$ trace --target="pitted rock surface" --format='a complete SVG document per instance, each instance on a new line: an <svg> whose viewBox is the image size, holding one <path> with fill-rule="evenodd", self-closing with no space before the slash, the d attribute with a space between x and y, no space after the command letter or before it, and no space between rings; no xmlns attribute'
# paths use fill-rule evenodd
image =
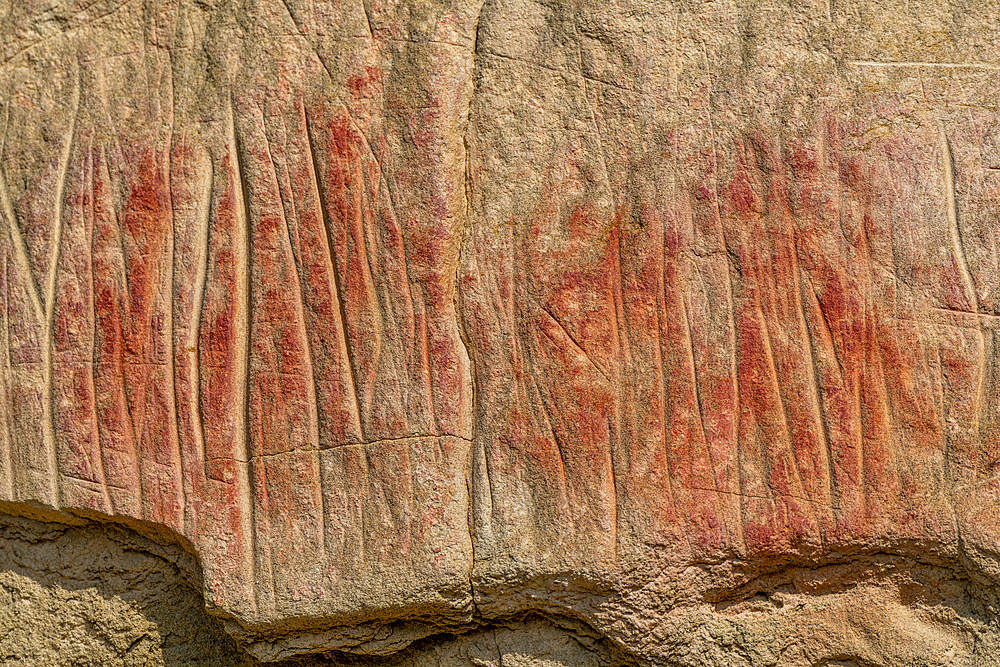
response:
<svg viewBox="0 0 1000 667"><path fill-rule="evenodd" d="M590 636L585 660L717 665L991 664L1000 568L1000 126L994 91L1000 64L1000 8L993 3L865 0L615 2L307 0L0 0L0 496L6 514L68 525L154 527L190 553L204 605L252 659L460 660L526 665L548 650L516 649L533 632L554 646ZM149 622L99 591L58 635L90 637L90 614L115 616L124 632L92 651L111 650ZM35 584L27 565L4 584L53 610L83 599ZM512 648L484 658L473 649L504 627Z"/></svg>

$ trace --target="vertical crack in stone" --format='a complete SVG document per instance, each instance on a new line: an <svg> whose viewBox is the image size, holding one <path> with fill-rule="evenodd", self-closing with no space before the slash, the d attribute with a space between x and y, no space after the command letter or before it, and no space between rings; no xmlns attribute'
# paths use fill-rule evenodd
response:
<svg viewBox="0 0 1000 667"><path fill-rule="evenodd" d="M473 184L469 135L472 131L472 107L474 103L477 84L477 57L479 42L479 27L483 9L480 4L473 32L473 44L470 56L468 104L465 109L464 126L462 130L462 143L464 154L465 221L462 227L462 237L459 241L455 273L454 304L457 330L467 358L472 396L469 402L470 418L470 448L466 473L467 499L467 520L471 552L471 562L469 572L469 591L475 614L477 610L473 577L476 560L476 532L477 486L475 480L480 464L486 472L488 485L488 468L478 453L478 402L481 398L478 385L477 365L473 348L469 340L464 321L462 291L463 250L471 232Z"/></svg>

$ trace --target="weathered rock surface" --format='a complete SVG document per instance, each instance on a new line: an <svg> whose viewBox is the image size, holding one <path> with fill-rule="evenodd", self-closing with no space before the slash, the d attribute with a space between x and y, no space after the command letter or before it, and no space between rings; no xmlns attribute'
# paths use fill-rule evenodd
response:
<svg viewBox="0 0 1000 667"><path fill-rule="evenodd" d="M11 521L90 522L72 540L102 539L96 523L161 528L161 542L190 546L187 584L200 578L206 607L256 659L277 660L312 653L380 655L377 661L513 665L550 662L745 665L993 664L1000 551L1000 123L993 90L1000 65L1000 5L958 2L629 2L236 0L0 0L0 498ZM31 569L47 557L25 555L4 584L51 610L81 600ZM158 623L98 587L69 625L79 629L105 613L132 629ZM128 629L105 642L112 656Z"/></svg>
<svg viewBox="0 0 1000 667"><path fill-rule="evenodd" d="M234 667L252 664L250 658L241 655L234 640L226 635L219 621L205 613L198 566L194 555L158 533L146 538L122 526L95 524L77 518L66 524L38 514L33 518L4 515L0 520L0 663L7 665L102 665L212 665Z"/></svg>

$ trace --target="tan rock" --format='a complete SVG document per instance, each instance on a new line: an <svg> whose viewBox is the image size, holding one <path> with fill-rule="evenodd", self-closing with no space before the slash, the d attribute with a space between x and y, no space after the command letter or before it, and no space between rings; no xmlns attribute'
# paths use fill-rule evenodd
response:
<svg viewBox="0 0 1000 667"><path fill-rule="evenodd" d="M170 543L190 544L202 566L204 603L253 656L266 660L330 651L389 656L383 662L490 661L473 647L507 632L496 667L539 663L547 649L593 636L585 653L564 652L554 662L750 665L989 664L996 650L996 588L1000 579L1000 375L998 371L1000 142L993 84L1000 66L997 7L927 2L490 2L281 0L138 2L32 0L0 5L0 299L0 499L10 517L160 528ZM134 629L148 622L110 601L83 602ZM75 598L10 579L49 609Z"/></svg>

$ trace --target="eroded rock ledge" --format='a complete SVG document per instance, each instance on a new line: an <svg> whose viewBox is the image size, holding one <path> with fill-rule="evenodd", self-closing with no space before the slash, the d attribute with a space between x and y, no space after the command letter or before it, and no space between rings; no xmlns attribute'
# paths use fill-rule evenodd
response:
<svg viewBox="0 0 1000 667"><path fill-rule="evenodd" d="M479 604L468 625L447 627L433 617L391 619L345 628L315 628L306 621L271 640L254 635L252 645L241 645L225 632L226 624L205 611L199 562L184 539L152 524L133 526L6 504L0 522L0 659L10 665L202 665L250 667L262 658L277 666L482 667L607 667L631 665L700 666L884 666L907 665L990 666L1000 648L997 589L978 567L935 553L924 545L901 545L892 553L877 551L830 555L826 564L728 561L666 570L647 587L620 594L574 575L512 584L479 582L475 587ZM341 651L330 651L339 639Z"/></svg>

